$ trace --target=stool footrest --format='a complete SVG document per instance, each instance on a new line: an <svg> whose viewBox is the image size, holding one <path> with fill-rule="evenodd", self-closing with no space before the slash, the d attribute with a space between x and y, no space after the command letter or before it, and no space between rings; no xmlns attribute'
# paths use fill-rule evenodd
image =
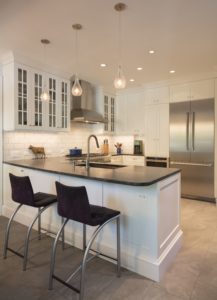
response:
<svg viewBox="0 0 217 300"><path fill-rule="evenodd" d="M102 256L110 259L117 262L117 258L112 257L107 255L95 250L91 249L89 250L97 254L97 256Z"/></svg>
<svg viewBox="0 0 217 300"><path fill-rule="evenodd" d="M60 278L53 274L52 276L53 278L69 288L73 290L77 293L80 294L80 290L71 285Z"/></svg>
<svg viewBox="0 0 217 300"><path fill-rule="evenodd" d="M8 250L13 253L22 258L24 258L24 255L18 252L11 248L7 247L7 251Z"/></svg>

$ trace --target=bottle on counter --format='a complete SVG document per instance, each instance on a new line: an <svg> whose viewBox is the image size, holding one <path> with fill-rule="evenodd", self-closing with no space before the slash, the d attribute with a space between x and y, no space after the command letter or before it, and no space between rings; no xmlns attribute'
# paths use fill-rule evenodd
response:
<svg viewBox="0 0 217 300"><path fill-rule="evenodd" d="M108 155L109 153L109 148L108 139L104 139L103 146L103 153L104 155Z"/></svg>

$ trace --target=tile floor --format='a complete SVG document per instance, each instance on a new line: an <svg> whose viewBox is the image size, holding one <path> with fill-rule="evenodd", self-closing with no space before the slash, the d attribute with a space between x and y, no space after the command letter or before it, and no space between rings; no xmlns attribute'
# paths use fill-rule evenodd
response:
<svg viewBox="0 0 217 300"><path fill-rule="evenodd" d="M184 234L184 241L183 246L172 265L160 283L157 283L135 274L127 270L123 270L121 278L116 278L115 273L114 265L100 259L97 259L88 265L87 281L85 292L85 299L98 300L121 300L119 299L134 300L217 300L217 207L213 204L183 199L181 212L182 220L182 227ZM23 272L21 268L22 262L20 258L9 253L7 260L2 260L2 252L4 237L4 233L7 221L5 217L0 217L0 300L28 299L35 300L69 300L78 299L75 293L55 281L53 291L47 290L50 248L52 243L52 239L44 236L40 242L36 239L31 241L30 252L30 259L27 272ZM57 271L59 275L69 273L74 262L78 262L81 257L81 251L67 246L66 250L63 253L60 248L57 256L58 266ZM25 227L16 223L16 231L11 234L12 245L17 248L22 247L23 234ZM75 279L75 285L79 281ZM34 231L33 236L37 234Z"/></svg>

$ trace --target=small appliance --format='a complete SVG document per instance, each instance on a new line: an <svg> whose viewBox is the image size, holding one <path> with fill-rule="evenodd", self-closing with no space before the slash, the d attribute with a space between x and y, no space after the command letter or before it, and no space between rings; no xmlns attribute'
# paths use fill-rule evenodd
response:
<svg viewBox="0 0 217 300"><path fill-rule="evenodd" d="M134 140L134 154L143 154L143 141L141 140Z"/></svg>

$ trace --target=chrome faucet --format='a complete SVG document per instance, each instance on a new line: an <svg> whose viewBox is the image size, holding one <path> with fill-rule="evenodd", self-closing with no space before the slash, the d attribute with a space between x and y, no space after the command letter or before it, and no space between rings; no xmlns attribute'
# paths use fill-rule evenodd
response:
<svg viewBox="0 0 217 300"><path fill-rule="evenodd" d="M87 146L87 154L86 165L86 169L90 168L89 167L90 152L90 140L92 136L94 139L95 139L97 148L99 148L99 145L98 140L96 136L97 135L91 135L88 137Z"/></svg>

